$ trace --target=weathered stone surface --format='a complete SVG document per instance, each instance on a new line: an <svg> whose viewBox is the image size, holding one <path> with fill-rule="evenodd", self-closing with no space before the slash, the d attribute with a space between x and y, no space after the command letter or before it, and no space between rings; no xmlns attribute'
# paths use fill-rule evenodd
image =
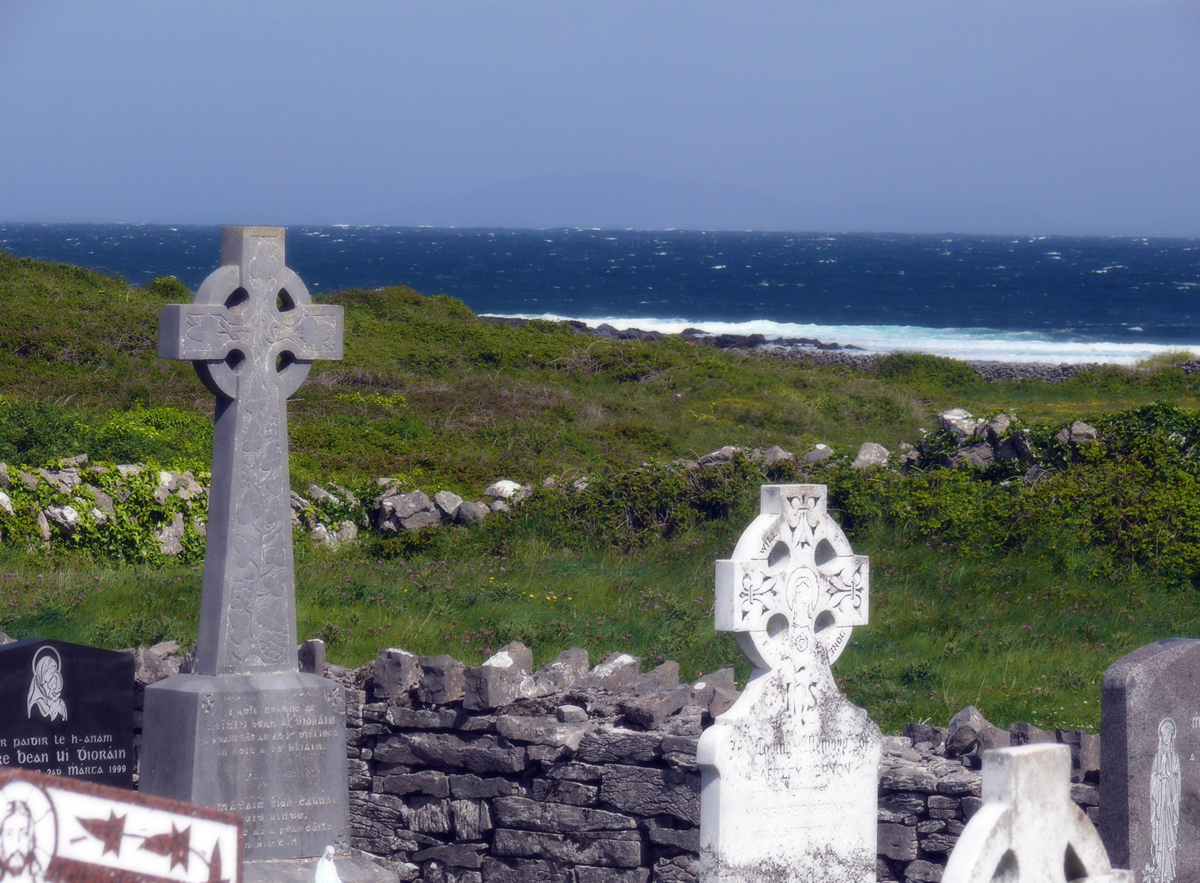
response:
<svg viewBox="0 0 1200 883"><path fill-rule="evenodd" d="M861 469L886 466L890 451L883 446L872 442L864 442L860 448L850 468Z"/></svg>
<svg viewBox="0 0 1200 883"><path fill-rule="evenodd" d="M803 455L801 459L807 463L819 463L830 458L833 454L833 450L829 445L818 443Z"/></svg>
<svg viewBox="0 0 1200 883"><path fill-rule="evenodd" d="M646 763L660 756L662 735L657 733L648 733L602 725L598 729L588 732L580 742L576 755L577 760L587 763L599 764L629 762Z"/></svg>
<svg viewBox="0 0 1200 883"><path fill-rule="evenodd" d="M1028 744L1054 743L1055 739L1054 735L1038 728L1030 723L1019 722L1011 725L1009 731L1011 745L1016 746Z"/></svg>
<svg viewBox="0 0 1200 883"><path fill-rule="evenodd" d="M478 840L493 828L490 811L488 803L482 800L465 800L461 799L451 801L451 810L456 836L460 841Z"/></svg>
<svg viewBox="0 0 1200 883"><path fill-rule="evenodd" d="M465 501L459 505L456 511L456 522L460 524L472 524L483 520L491 513L491 509L487 504L476 501Z"/></svg>
<svg viewBox="0 0 1200 883"><path fill-rule="evenodd" d="M1113 862L1138 872L1141 880L1200 880L1200 782L1195 761L1200 752L1200 639L1172 638L1141 647L1114 663L1104 674L1102 694L1100 805L1100 829Z"/></svg>
<svg viewBox="0 0 1200 883"><path fill-rule="evenodd" d="M554 833L568 833L592 831L629 830L636 827L635 821L627 816L603 810L584 807L550 804L521 797L501 797L492 802L492 813L496 826Z"/></svg>
<svg viewBox="0 0 1200 883"><path fill-rule="evenodd" d="M442 515L445 522L452 522L456 520L458 508L464 501L461 497L449 491L443 490L435 494L433 502Z"/></svg>
<svg viewBox="0 0 1200 883"><path fill-rule="evenodd" d="M530 650L519 642L512 642L479 666L463 670L465 689L463 703L464 708L475 711L495 708L508 705L520 698L530 697L535 689L532 674L532 655Z"/></svg>
<svg viewBox="0 0 1200 883"><path fill-rule="evenodd" d="M480 798L484 799L520 793L519 783L503 778L483 778L473 775L452 775L448 776L451 787L451 792L455 798Z"/></svg>
<svg viewBox="0 0 1200 883"><path fill-rule="evenodd" d="M915 827L898 824L878 824L878 852L883 855L895 860L910 861L917 857L917 831Z"/></svg>
<svg viewBox="0 0 1200 883"><path fill-rule="evenodd" d="M582 689L604 690L610 692L618 692L627 684L640 675L641 662L640 658L621 653L612 653L580 680L578 686Z"/></svg>
<svg viewBox="0 0 1200 883"><path fill-rule="evenodd" d="M462 663L447 654L435 657L420 657L421 677L418 686L418 697L421 702L428 705L443 705L463 699L465 690L464 667Z"/></svg>
<svg viewBox="0 0 1200 883"><path fill-rule="evenodd" d="M899 791L914 791L932 793L938 790L938 780L933 774L921 767L911 766L904 766L888 770L878 779L879 787Z"/></svg>
<svg viewBox="0 0 1200 883"><path fill-rule="evenodd" d="M423 770L413 773L378 776L375 780L378 784L377 790L381 793L404 795L414 793L421 793L440 798L450 797L449 781L444 773L434 770Z"/></svg>
<svg viewBox="0 0 1200 883"><path fill-rule="evenodd" d="M954 433L959 439L964 440L975 436L984 428L986 421L976 418L963 408L956 408L948 410L937 415L938 424L940 428Z"/></svg>
<svg viewBox="0 0 1200 883"><path fill-rule="evenodd" d="M736 454L744 449L736 446L728 445L703 456L696 462L699 467L708 467L724 465L732 461Z"/></svg>
<svg viewBox="0 0 1200 883"><path fill-rule="evenodd" d="M388 704L384 711L383 719L394 728L401 729L447 729L454 728L460 717L459 713L450 709L417 709Z"/></svg>
<svg viewBox="0 0 1200 883"><path fill-rule="evenodd" d="M524 748L503 748L494 736L483 734L466 737L448 733L432 733L415 731L395 734L376 746L374 754L377 760L394 763L463 768L475 773L518 773L524 770L526 753Z"/></svg>
<svg viewBox="0 0 1200 883"><path fill-rule="evenodd" d="M589 719L586 710L578 706L569 704L565 704L556 707L556 719L562 723L580 723L585 722Z"/></svg>
<svg viewBox="0 0 1200 883"><path fill-rule="evenodd" d="M939 883L943 878L944 870L943 866L923 859L919 859L910 863L905 869L905 881L911 881L911 883Z"/></svg>
<svg viewBox="0 0 1200 883"><path fill-rule="evenodd" d="M970 753L976 749L979 733L983 728L991 725L974 705L965 708L956 714L950 721L948 735L946 741L946 754L952 756L958 756Z"/></svg>
<svg viewBox="0 0 1200 883"><path fill-rule="evenodd" d="M635 868L642 864L643 844L637 831L615 831L581 834L559 834L496 828L493 834L492 853L498 856L541 858L580 864Z"/></svg>
<svg viewBox="0 0 1200 883"><path fill-rule="evenodd" d="M981 441L974 444L965 446L950 454L947 463L952 467L965 467L979 469L985 469L993 463L996 457L993 447L985 441Z"/></svg>
<svg viewBox="0 0 1200 883"><path fill-rule="evenodd" d="M980 774L972 771L965 770L958 772L945 776L937 782L936 790L940 793L950 795L979 795L981 787L981 778Z"/></svg>
<svg viewBox="0 0 1200 883"><path fill-rule="evenodd" d="M655 862L653 870L653 876L655 883L698 883L700 875L700 868L698 860L694 856L682 855L671 858L662 858Z"/></svg>
<svg viewBox="0 0 1200 883"><path fill-rule="evenodd" d="M511 858L501 861L489 856L482 860L482 875L485 883L575 883L574 870L557 862Z"/></svg>
<svg viewBox="0 0 1200 883"><path fill-rule="evenodd" d="M474 869L480 868L482 864L482 857L480 852L484 844L450 844L431 847L414 853L411 857L414 862L437 861L451 867Z"/></svg>
<svg viewBox="0 0 1200 883"><path fill-rule="evenodd" d="M631 868L633 869L578 866L576 870L576 883L647 883L650 872L650 868Z"/></svg>
<svg viewBox="0 0 1200 883"><path fill-rule="evenodd" d="M1019 881L1059 881L1084 878L1132 883L1132 876L1126 873L1111 877L1112 868L1098 833L1080 809L1071 802L1069 793L1070 753L1066 745L1034 744L989 751L983 758L983 795L985 810L975 815L965 828L945 867L945 879L965 883L987 883L998 878ZM948 841L932 834L924 847L935 852Z"/></svg>
<svg viewBox="0 0 1200 883"><path fill-rule="evenodd" d="M976 749L980 754L984 751L1005 747L1009 747L1010 743L1009 731L1001 729L989 724L978 731L976 742Z"/></svg>
<svg viewBox="0 0 1200 883"><path fill-rule="evenodd" d="M779 463L791 461L795 459L795 454L782 448L782 447L775 445L766 450L763 454L763 465L768 468Z"/></svg>
<svg viewBox="0 0 1200 883"><path fill-rule="evenodd" d="M533 687L530 694L533 697L540 697L564 691L575 685L578 680L587 674L590 666L587 651L581 648L573 647L561 653L551 662L537 670L533 676Z"/></svg>
<svg viewBox="0 0 1200 883"><path fill-rule="evenodd" d="M580 806L590 806L596 803L600 790L598 786L564 780L556 780L540 778L532 782L531 793L533 799Z"/></svg>
<svg viewBox="0 0 1200 883"><path fill-rule="evenodd" d="M628 721L647 730L657 729L674 713L690 702L693 696L693 690L691 685L677 685L626 701L621 703L621 708Z"/></svg>
<svg viewBox="0 0 1200 883"><path fill-rule="evenodd" d="M1093 442L1098 439L1098 433L1095 428L1081 421L1075 421L1069 428L1065 428L1055 435L1055 439L1061 443L1074 446Z"/></svg>
<svg viewBox="0 0 1200 883"><path fill-rule="evenodd" d="M312 674L323 677L325 672L326 660L326 653L325 642L318 638L311 638L300 645L297 649L297 661L298 667L301 672Z"/></svg>
<svg viewBox="0 0 1200 883"><path fill-rule="evenodd" d="M669 815L694 824L700 824L699 777L694 774L619 764L609 764L602 773L601 801L622 811L644 816Z"/></svg>

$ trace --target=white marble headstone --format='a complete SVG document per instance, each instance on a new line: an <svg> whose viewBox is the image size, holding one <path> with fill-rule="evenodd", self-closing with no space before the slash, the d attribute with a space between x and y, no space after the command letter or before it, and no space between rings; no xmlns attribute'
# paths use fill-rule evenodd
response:
<svg viewBox="0 0 1200 883"><path fill-rule="evenodd" d="M877 832L877 768L882 745L878 726L839 692L829 667L845 647L853 627L867 623L869 559L853 554L847 539L826 511L826 488L821 485L767 485L761 489L761 512L741 537L730 559L716 562L716 628L732 632L756 669L740 699L702 735L697 753L702 773L700 870L702 883L785 883L818 880L828 883L863 883L875 880Z"/></svg>
<svg viewBox="0 0 1200 883"><path fill-rule="evenodd" d="M1113 869L1098 833L1070 796L1071 749L1062 744L1034 744L984 752L983 759L982 794L984 804L969 821L952 852L942 878L945 883L989 883L998 879L1007 883L1065 883L1069 880L1093 883L1133 883L1134 877L1129 871Z"/></svg>

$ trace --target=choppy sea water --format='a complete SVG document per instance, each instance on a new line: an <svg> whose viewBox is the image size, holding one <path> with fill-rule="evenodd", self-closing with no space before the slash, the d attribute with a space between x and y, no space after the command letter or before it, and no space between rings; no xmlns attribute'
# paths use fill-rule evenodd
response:
<svg viewBox="0 0 1200 883"><path fill-rule="evenodd" d="M450 294L481 314L572 319L666 332L692 327L715 333L762 334L769 338L813 338L874 351L923 351L975 361L1130 363L1168 349L1200 349L1200 240L1126 238L943 236L568 229L535 230L362 227L289 227L288 261L315 294L346 288L407 284L426 294ZM218 265L220 230L212 226L0 224L0 248L19 255L73 263L121 275L136 285L172 274L194 289Z"/></svg>

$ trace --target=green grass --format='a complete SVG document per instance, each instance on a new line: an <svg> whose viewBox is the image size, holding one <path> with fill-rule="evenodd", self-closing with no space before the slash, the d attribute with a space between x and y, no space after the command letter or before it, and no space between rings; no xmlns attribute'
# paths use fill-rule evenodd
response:
<svg viewBox="0 0 1200 883"><path fill-rule="evenodd" d="M574 643L597 659L619 649L647 660L676 659L688 679L732 663L744 679L749 670L731 637L712 631L713 560L727 556L757 510L757 485L770 480L829 483L833 508L858 552L872 556L871 623L857 630L835 671L847 693L892 732L911 719L941 723L970 702L996 723L1097 728L1100 677L1107 666L1136 646L1171 635L1199 636L1195 587L1200 584L1199 380L1166 363L1137 371L1097 368L1066 383L984 383L962 363L930 356L894 356L869 371L726 353L672 339L657 343L601 341L545 321L514 329L478 321L462 303L398 288L331 294L346 310L345 361L317 364L289 408L293 487L337 481L364 497L383 474L431 493L445 487L473 500L496 478L591 480L581 494L540 493L511 516L497 516L470 530L446 529L387 539L369 536L336 553L297 541L297 606L300 637L323 636L335 663L359 665L388 645L476 662L514 638L531 646L540 664ZM177 284L163 279L143 289L79 269L0 255L0 461L35 466L80 453L108 462L143 462L202 472L210 459L212 401L189 366L157 360L153 333L161 304L191 299ZM35 634L113 647L195 638L200 566L120 564L108 553L28 548L29 501L13 493L25 508L15 520L0 516L0 627L17 638ZM1031 489L1001 470L978 476L933 469L906 477L833 468L763 470L742 459L724 470L689 472L642 464L697 457L729 443L803 451L820 441L851 457L861 442L916 442L942 409L956 406L984 415L1006 410L1022 416L1054 472ZM1080 454L1053 443L1052 432L1078 418L1101 427L1105 442ZM130 561L145 537L131 526Z"/></svg>

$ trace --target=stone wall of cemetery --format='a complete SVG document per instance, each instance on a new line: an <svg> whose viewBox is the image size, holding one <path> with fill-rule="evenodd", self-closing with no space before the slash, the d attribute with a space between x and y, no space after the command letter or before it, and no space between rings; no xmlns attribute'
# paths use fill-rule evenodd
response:
<svg viewBox="0 0 1200 883"><path fill-rule="evenodd" d="M678 666L670 661L644 674L636 658L617 654L590 668L585 650L573 649L534 673L526 648L512 644L482 667L468 667L447 656L428 658L389 649L360 670L325 669L347 687L352 846L396 862L402 878L442 883L692 883L698 879L700 778L695 756L698 735L737 698L729 668L686 685L678 683ZM955 731L914 723L900 736L886 736L879 772L878 876L881 881L937 881L966 820L980 807L980 753L983 748L1034 741L1062 741L1072 746L1074 766L1072 796L1094 822L1098 817L1098 739L1078 732L1045 733L1022 723L1005 732L965 715Z"/></svg>

